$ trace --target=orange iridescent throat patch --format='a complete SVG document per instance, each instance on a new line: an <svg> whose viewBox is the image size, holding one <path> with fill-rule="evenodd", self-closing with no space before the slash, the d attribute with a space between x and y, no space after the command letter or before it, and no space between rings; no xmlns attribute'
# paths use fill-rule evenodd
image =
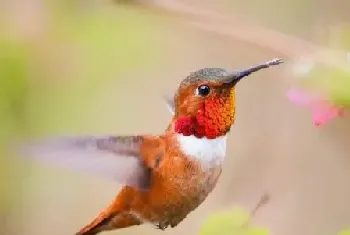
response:
<svg viewBox="0 0 350 235"><path fill-rule="evenodd" d="M220 136L225 135L229 131L231 126L234 122L235 110L235 106L234 93L226 97L214 96L209 99L205 100L198 112L195 116L184 116L180 117L176 120L175 127L175 131L182 134L186 136L194 135L199 138L206 137L209 139L213 139Z"/></svg>

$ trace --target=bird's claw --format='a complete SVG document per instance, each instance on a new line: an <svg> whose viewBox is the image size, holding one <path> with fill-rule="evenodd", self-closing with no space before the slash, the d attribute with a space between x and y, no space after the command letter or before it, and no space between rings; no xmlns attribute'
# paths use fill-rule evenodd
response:
<svg viewBox="0 0 350 235"><path fill-rule="evenodd" d="M161 230L165 230L169 225L170 224L160 223L157 225L156 224L156 228Z"/></svg>

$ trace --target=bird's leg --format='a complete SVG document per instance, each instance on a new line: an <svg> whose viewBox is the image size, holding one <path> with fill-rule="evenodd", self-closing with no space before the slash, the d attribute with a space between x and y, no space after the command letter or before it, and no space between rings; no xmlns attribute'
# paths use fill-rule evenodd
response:
<svg viewBox="0 0 350 235"><path fill-rule="evenodd" d="M163 222L159 222L156 226L157 229L164 230L169 226L169 223Z"/></svg>

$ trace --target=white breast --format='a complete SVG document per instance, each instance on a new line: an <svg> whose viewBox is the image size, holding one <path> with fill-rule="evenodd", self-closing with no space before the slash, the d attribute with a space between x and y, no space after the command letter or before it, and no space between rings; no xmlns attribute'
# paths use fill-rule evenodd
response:
<svg viewBox="0 0 350 235"><path fill-rule="evenodd" d="M206 137L200 138L193 136L184 136L181 134L177 134L177 138L182 151L187 155L200 161L203 165L208 167L213 166L221 165L224 160L226 153L226 149L227 135L223 136L212 139L207 139Z"/></svg>

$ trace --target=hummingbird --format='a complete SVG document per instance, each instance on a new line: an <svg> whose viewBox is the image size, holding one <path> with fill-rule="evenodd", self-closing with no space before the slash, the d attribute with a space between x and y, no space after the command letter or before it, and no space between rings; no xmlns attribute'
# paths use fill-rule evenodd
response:
<svg viewBox="0 0 350 235"><path fill-rule="evenodd" d="M235 109L236 105L235 88L237 83L254 72L283 63L282 59L277 58L243 70L235 71L230 71L220 68L205 68L191 73L181 81L173 98L165 100L172 115L170 122L161 135L120 135L92 136L65 136L49 137L27 145L24 153L28 158L47 162L70 169L98 175L121 183L123 186L112 202L88 224L74 235L94 235L104 231L116 230L144 224L149 224L159 229L174 228L179 224L193 211L200 206L215 187L221 174L226 152L226 145L228 134L235 121Z"/></svg>

